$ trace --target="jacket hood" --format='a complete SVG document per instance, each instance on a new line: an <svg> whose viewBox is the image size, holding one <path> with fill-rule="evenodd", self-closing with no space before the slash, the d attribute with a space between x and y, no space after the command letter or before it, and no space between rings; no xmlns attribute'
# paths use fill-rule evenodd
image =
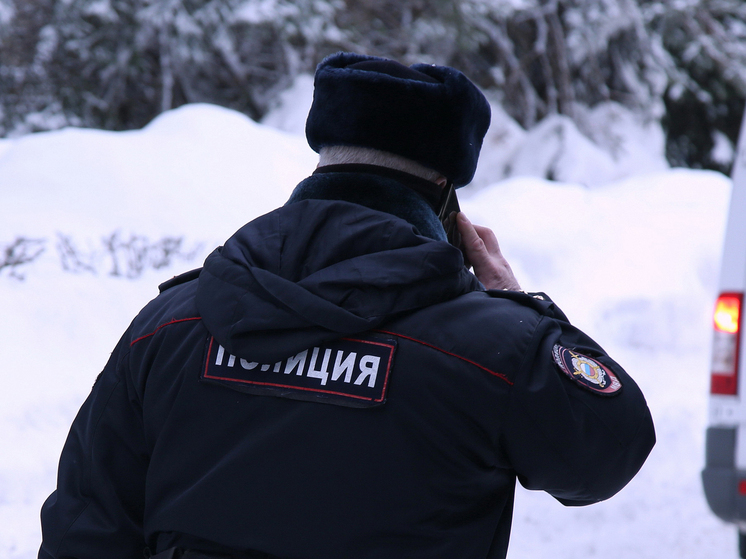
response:
<svg viewBox="0 0 746 559"><path fill-rule="evenodd" d="M260 357L268 362L284 358L300 350L344 336L370 330L397 316L480 288L477 280L464 266L461 252L447 243L420 236L416 228L402 219L349 202L321 200L303 200L282 207L247 224L206 259L200 278L197 294L198 309L210 333L232 354Z"/></svg>

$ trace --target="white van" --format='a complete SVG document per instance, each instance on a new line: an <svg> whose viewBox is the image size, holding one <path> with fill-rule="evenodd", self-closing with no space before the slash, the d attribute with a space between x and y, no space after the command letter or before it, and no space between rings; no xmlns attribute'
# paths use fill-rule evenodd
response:
<svg viewBox="0 0 746 559"><path fill-rule="evenodd" d="M706 450L705 465L702 475L704 490L709 506L718 517L738 526L740 558L746 558L746 354L746 328L742 327L746 286L746 118L744 118L740 133L738 151L732 173L733 185L721 266L719 293L714 312L708 427L706 437Z"/></svg>

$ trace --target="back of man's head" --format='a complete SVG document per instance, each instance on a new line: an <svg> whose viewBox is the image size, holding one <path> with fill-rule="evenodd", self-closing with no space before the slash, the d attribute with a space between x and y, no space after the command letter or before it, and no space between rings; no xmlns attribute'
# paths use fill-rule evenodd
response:
<svg viewBox="0 0 746 559"><path fill-rule="evenodd" d="M474 176L483 138L490 124L490 106L479 89L460 72L450 67L420 64L408 67L392 60L350 53L338 53L325 59L316 69L314 99L306 125L306 134L310 146L317 152L332 146L353 146L386 152L409 159L443 175L457 187L467 185Z"/></svg>

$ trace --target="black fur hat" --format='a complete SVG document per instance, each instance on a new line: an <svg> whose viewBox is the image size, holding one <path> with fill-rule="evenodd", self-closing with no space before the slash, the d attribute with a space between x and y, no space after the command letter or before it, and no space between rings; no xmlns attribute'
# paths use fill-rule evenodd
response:
<svg viewBox="0 0 746 559"><path fill-rule="evenodd" d="M464 74L450 67L422 64L408 67L387 59L349 53L337 53L326 58L317 66L313 102L306 124L306 134L310 147L317 152L325 146L346 145L371 148L396 154L413 160L444 175L458 187L468 184L474 175L483 138L490 124L490 107L482 93Z"/></svg>

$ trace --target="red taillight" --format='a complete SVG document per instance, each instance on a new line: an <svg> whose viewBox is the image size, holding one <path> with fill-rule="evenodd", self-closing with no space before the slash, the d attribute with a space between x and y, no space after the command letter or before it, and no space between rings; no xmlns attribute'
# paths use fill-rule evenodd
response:
<svg viewBox="0 0 746 559"><path fill-rule="evenodd" d="M714 313L714 329L712 349L711 376L711 394L737 395L738 369L740 338L741 310L743 299L743 293L722 293L717 301Z"/></svg>

